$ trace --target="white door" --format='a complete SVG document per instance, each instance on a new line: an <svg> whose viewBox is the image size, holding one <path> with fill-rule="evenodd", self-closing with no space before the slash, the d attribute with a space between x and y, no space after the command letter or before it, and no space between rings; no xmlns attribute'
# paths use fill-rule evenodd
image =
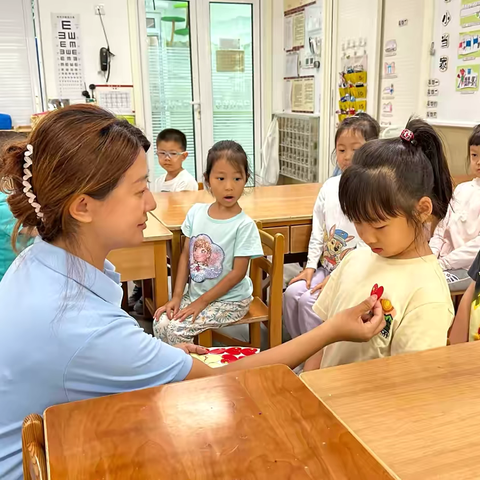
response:
<svg viewBox="0 0 480 480"><path fill-rule="evenodd" d="M201 182L208 150L218 140L235 140L243 146L250 159L252 171L259 154L261 141L260 59L256 52L260 52L259 0L228 0L222 1L200 0L181 1L171 0L139 0L140 21L145 18L145 30L140 29L140 34L146 36L146 42L141 42L141 48L148 50L141 58L148 58L148 65L141 70L148 76L148 90L144 89L147 134L155 141L157 135L163 128L177 128L186 134L189 157L183 166ZM161 175L161 168L155 158L151 158L153 179Z"/></svg>

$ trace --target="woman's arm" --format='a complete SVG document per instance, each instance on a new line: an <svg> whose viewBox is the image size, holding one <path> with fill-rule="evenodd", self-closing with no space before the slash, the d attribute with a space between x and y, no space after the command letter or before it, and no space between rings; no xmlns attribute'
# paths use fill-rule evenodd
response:
<svg viewBox="0 0 480 480"><path fill-rule="evenodd" d="M376 296L372 296L359 305L340 312L318 327L286 343L252 356L246 357L224 367L214 369L200 361L195 359L186 380L216 375L229 372L276 364L284 364L293 369L297 366L326 346L337 341L345 341L366 342L381 331L385 325L382 307ZM373 315L367 315L372 311Z"/></svg>
<svg viewBox="0 0 480 480"><path fill-rule="evenodd" d="M204 310L207 306L229 292L234 287L246 277L250 258L251 257L236 257L234 260L233 269L220 281L212 288L201 296L195 301L175 315L174 319L177 320L182 321L192 315L192 321L194 321L200 312Z"/></svg>

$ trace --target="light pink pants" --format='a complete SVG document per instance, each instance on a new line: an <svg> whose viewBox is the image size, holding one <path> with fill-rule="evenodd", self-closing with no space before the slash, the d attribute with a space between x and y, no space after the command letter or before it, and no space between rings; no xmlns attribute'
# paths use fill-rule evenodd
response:
<svg viewBox="0 0 480 480"><path fill-rule="evenodd" d="M296 337L311 330L323 322L312 309L313 305L318 298L320 291L312 295L309 291L324 280L327 274L325 268L320 268L316 270L312 279L310 289L307 289L305 280L300 281L293 284L286 289L283 298L283 313L284 323L287 330L292 338Z"/></svg>

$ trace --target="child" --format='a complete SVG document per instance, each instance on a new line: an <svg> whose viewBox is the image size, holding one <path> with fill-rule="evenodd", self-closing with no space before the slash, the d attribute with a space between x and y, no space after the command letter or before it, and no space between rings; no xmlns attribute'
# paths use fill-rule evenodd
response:
<svg viewBox="0 0 480 480"><path fill-rule="evenodd" d="M186 136L180 131L175 129L165 129L158 134L157 141L157 154L160 165L167 173L159 177L155 182L155 192L162 192L198 191L198 184L195 179L190 173L183 169L183 163L188 156Z"/></svg>
<svg viewBox="0 0 480 480"><path fill-rule="evenodd" d="M473 131L468 141L470 170L477 177L470 182L460 184L455 190L452 203L449 208L446 218L438 225L430 242L430 246L434 255L438 258L439 263L445 274L451 290L465 290L470 283L468 272L480 248L480 124Z"/></svg>
<svg viewBox="0 0 480 480"><path fill-rule="evenodd" d="M453 344L462 343L468 341L480 341L480 253L479 252L468 272L469 278L467 279L468 285L460 303L449 337L450 343Z"/></svg>
<svg viewBox="0 0 480 480"><path fill-rule="evenodd" d="M425 226L432 216L440 220L445 217L452 194L452 183L441 141L433 128L421 120L412 119L399 138L371 141L357 151L352 165L342 176L339 189L340 204L344 213L354 224L360 237L370 248L359 248L348 255L334 272L313 308L320 318L327 319L339 311L353 305L366 292L374 294L381 300L386 324L382 332L363 345L344 342L326 348L307 361L304 370L327 367L409 352L413 352L446 345L447 336L454 314L448 287L440 267L428 244L428 235Z"/></svg>
<svg viewBox="0 0 480 480"><path fill-rule="evenodd" d="M341 211L338 195L340 176L328 179L321 189L314 207L312 232L309 245L307 266L304 271L292 280L284 295L284 304L283 308L285 325L292 338L300 335L319 325L322 320L313 312L312 307L324 285L324 281L348 252L355 248L360 240L354 226ZM345 171L351 164L354 152L369 140L378 138L380 130L379 123L367 114L358 114L343 121L337 130L335 137L335 150L337 163L341 171Z"/></svg>
<svg viewBox="0 0 480 480"><path fill-rule="evenodd" d="M182 231L186 238L178 268L178 273L172 300L155 312L154 333L156 337L173 345L184 342L192 343L195 336L208 329L217 328L234 323L244 317L252 300L252 283L247 274L250 259L264 255L257 226L242 210L238 202L250 177L247 155L240 145L232 141L221 141L214 145L208 153L206 171L204 176L205 184L211 191L216 200L213 204L196 204L190 210L182 226ZM189 293L183 294L190 275Z"/></svg>

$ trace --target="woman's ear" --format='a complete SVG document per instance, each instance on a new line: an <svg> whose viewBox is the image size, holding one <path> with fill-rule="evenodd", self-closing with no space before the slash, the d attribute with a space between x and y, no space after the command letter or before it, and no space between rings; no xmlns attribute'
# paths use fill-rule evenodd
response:
<svg viewBox="0 0 480 480"><path fill-rule="evenodd" d="M425 196L420 199L417 205L417 211L420 218L422 224L427 222L431 220L431 216L433 209L433 205L432 200L428 197Z"/></svg>
<svg viewBox="0 0 480 480"><path fill-rule="evenodd" d="M78 195L70 204L68 210L71 216L76 220L81 223L91 223L93 220L93 215L95 211L95 201L90 197L86 195Z"/></svg>

